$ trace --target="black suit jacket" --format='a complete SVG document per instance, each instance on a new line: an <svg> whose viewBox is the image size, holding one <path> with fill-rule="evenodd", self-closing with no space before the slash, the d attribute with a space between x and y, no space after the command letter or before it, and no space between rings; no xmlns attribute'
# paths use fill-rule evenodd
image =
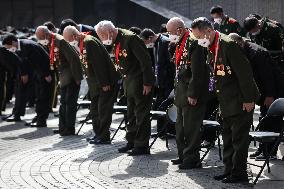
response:
<svg viewBox="0 0 284 189"><path fill-rule="evenodd" d="M37 77L41 78L50 75L50 60L49 56L46 51L42 46L35 42L31 40L25 39L20 39L20 50L16 52L22 60L22 61L24 65L24 69L32 69ZM24 71L28 72L31 70L25 70Z"/></svg>
<svg viewBox="0 0 284 189"><path fill-rule="evenodd" d="M21 60L16 54L9 51L4 47L0 47L0 70L3 71L7 71L13 76L20 74L21 75L25 75L24 69L22 67L23 65Z"/></svg>
<svg viewBox="0 0 284 189"><path fill-rule="evenodd" d="M175 65L170 61L169 44L169 39L165 36L161 34L155 43L154 55L155 65L156 63L155 69L155 73L157 73L157 78L159 87L161 87L166 88L170 86L173 87L175 70Z"/></svg>
<svg viewBox="0 0 284 189"><path fill-rule="evenodd" d="M90 36L91 34L94 38L95 37L99 39L97 34L94 28L94 27L87 25L81 24L81 31L79 32L90 32Z"/></svg>

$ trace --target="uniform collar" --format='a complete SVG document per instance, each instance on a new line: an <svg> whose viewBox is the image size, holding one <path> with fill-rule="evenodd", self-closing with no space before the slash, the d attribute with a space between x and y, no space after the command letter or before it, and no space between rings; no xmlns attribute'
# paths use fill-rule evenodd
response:
<svg viewBox="0 0 284 189"><path fill-rule="evenodd" d="M21 44L19 39L17 40L18 42L18 46L17 50L20 51L21 51Z"/></svg>

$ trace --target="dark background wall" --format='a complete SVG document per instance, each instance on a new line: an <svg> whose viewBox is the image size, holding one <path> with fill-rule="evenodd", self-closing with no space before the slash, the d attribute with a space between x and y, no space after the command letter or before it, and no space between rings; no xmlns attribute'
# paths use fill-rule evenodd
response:
<svg viewBox="0 0 284 189"><path fill-rule="evenodd" d="M162 6L163 6L180 14L191 19L193 19L202 16L210 17L209 9L214 5L221 5L224 9L225 13L234 18L238 19L242 25L244 19L251 13L257 13L262 15L267 16L280 22L284 25L284 0L151 0Z"/></svg>
<svg viewBox="0 0 284 189"><path fill-rule="evenodd" d="M58 26L63 18L71 18L80 23L88 24L93 26L101 20L106 19L113 21L118 26L122 26L127 28L131 26L146 27L150 27L157 31L158 31L161 24L166 22L167 19L140 6L127 0L0 0L0 28L4 27L8 25L18 28L25 27L35 27L48 20L53 21Z"/></svg>

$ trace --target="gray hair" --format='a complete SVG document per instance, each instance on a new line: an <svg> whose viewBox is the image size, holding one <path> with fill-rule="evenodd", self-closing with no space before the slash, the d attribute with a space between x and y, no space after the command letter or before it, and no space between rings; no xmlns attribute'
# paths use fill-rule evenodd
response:
<svg viewBox="0 0 284 189"><path fill-rule="evenodd" d="M94 27L96 31L100 31L107 32L115 30L115 26L114 25L111 21L106 20L102 20L104 21L101 21Z"/></svg>
<svg viewBox="0 0 284 189"><path fill-rule="evenodd" d="M239 42L244 41L242 37L236 33L230 33L228 36L233 40Z"/></svg>
<svg viewBox="0 0 284 189"><path fill-rule="evenodd" d="M66 33L74 35L80 35L80 33L76 28L76 27L69 25L70 26L66 26L63 31L63 33Z"/></svg>
<svg viewBox="0 0 284 189"><path fill-rule="evenodd" d="M196 29L200 30L209 29L207 28L213 29L213 26L211 22L205 17L200 17L198 18L197 18L192 22L191 27L192 29Z"/></svg>
<svg viewBox="0 0 284 189"><path fill-rule="evenodd" d="M47 26L41 25L42 26L38 26L36 30L36 34L38 32L50 33L51 32L48 28Z"/></svg>

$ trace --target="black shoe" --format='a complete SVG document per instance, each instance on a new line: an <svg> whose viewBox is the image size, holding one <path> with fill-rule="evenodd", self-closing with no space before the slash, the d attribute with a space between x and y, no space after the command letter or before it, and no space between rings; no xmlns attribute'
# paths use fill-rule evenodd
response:
<svg viewBox="0 0 284 189"><path fill-rule="evenodd" d="M193 169L202 168L202 164L200 163L196 164L190 164L188 165L184 164L180 164L179 167L178 165L179 169L184 170L189 169Z"/></svg>
<svg viewBox="0 0 284 189"><path fill-rule="evenodd" d="M104 144L111 144L111 141L109 140L96 139L94 140L89 141L90 144L97 144L95 145Z"/></svg>
<svg viewBox="0 0 284 189"><path fill-rule="evenodd" d="M86 141L89 142L89 141L97 139L97 136L96 135L90 138L86 138Z"/></svg>
<svg viewBox="0 0 284 189"><path fill-rule="evenodd" d="M13 114L8 115L4 116L1 118L4 122L5 121L9 118L13 116Z"/></svg>
<svg viewBox="0 0 284 189"><path fill-rule="evenodd" d="M60 136L71 136L75 135L75 131L73 130L65 130L61 132L60 131Z"/></svg>
<svg viewBox="0 0 284 189"><path fill-rule="evenodd" d="M6 119L7 122L18 122L22 121L20 117L21 116L18 116L14 115Z"/></svg>
<svg viewBox="0 0 284 189"><path fill-rule="evenodd" d="M140 148L134 148L129 152L128 153L129 156L133 156L146 155L150 155L150 149L147 147L144 147Z"/></svg>
<svg viewBox="0 0 284 189"><path fill-rule="evenodd" d="M183 164L182 163L183 161L182 160L178 158L179 159L172 159L171 161L173 165Z"/></svg>
<svg viewBox="0 0 284 189"><path fill-rule="evenodd" d="M258 150L253 153L249 155L249 158L254 159L258 156L262 154L262 151L258 149Z"/></svg>
<svg viewBox="0 0 284 189"><path fill-rule="evenodd" d="M240 177L230 176L225 178L221 181L224 183L248 183L249 181L248 177L247 176L245 177Z"/></svg>
<svg viewBox="0 0 284 189"><path fill-rule="evenodd" d="M59 134L60 132L60 130L58 129L54 130L53 131L54 134Z"/></svg>
<svg viewBox="0 0 284 189"><path fill-rule="evenodd" d="M260 155L256 157L255 156L255 161L265 161L267 156L266 156L262 154ZM269 159L270 160L275 160L278 158L274 155L271 155Z"/></svg>
<svg viewBox="0 0 284 189"><path fill-rule="evenodd" d="M30 126L33 127L47 127L47 124L45 123L31 123Z"/></svg>
<svg viewBox="0 0 284 189"><path fill-rule="evenodd" d="M125 153L134 148L134 145L132 144L127 143L126 146L123 147L118 149L118 152L121 153Z"/></svg>
<svg viewBox="0 0 284 189"><path fill-rule="evenodd" d="M213 177L215 180L220 181L230 176L230 174L228 173L226 174L218 175Z"/></svg>

